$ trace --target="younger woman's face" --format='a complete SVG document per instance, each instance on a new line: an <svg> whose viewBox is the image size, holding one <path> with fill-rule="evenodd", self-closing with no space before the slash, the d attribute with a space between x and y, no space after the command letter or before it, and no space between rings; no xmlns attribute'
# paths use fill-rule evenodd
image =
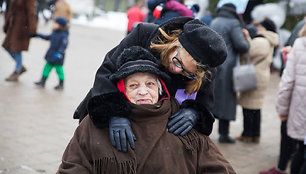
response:
<svg viewBox="0 0 306 174"><path fill-rule="evenodd" d="M180 74L184 76L191 76L195 75L195 72L197 67L196 62L188 52L182 47L179 47L169 55L169 71L174 74Z"/></svg>
<svg viewBox="0 0 306 174"><path fill-rule="evenodd" d="M158 102L159 94L157 81L157 77L156 76L149 73L135 73L125 78L125 83L124 81L125 87L125 92L130 101L135 104L154 104Z"/></svg>

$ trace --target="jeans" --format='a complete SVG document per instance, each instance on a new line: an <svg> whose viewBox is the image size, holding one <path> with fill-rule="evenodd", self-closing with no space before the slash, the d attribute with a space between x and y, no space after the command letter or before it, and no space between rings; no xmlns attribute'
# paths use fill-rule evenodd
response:
<svg viewBox="0 0 306 174"><path fill-rule="evenodd" d="M8 52L14 60L16 63L15 70L16 72L20 72L22 68L22 56L21 52L12 52L7 50Z"/></svg>

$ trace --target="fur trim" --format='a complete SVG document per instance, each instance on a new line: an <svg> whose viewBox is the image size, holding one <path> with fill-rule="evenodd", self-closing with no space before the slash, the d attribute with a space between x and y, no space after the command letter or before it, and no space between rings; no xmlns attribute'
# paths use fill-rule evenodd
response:
<svg viewBox="0 0 306 174"><path fill-rule="evenodd" d="M115 93L103 94L105 95L96 96L90 99L88 103L88 111L89 115L95 126L100 128L107 127L109 123L109 119L114 116L129 118L131 113L131 109L127 99L125 95L123 93L119 92L113 92Z"/></svg>
<svg viewBox="0 0 306 174"><path fill-rule="evenodd" d="M195 152L199 150L201 144L199 143L201 143L199 135L199 133L193 129L190 132L183 136L178 136L178 137L184 145L186 150L188 151Z"/></svg>
<svg viewBox="0 0 306 174"><path fill-rule="evenodd" d="M142 60L149 60L160 66L161 65L157 58L156 58L146 49L139 46L134 46L127 48L123 50L123 51L119 56L116 63L117 69L118 69L125 63L129 61Z"/></svg>
<svg viewBox="0 0 306 174"><path fill-rule="evenodd" d="M199 112L200 115L198 120L197 121L195 127L194 125L194 129L195 129L201 133L202 133L208 136L211 134L213 126L213 124L215 120L214 115L208 110L207 110L205 106L198 102L194 100L186 100L182 103L181 108L192 108Z"/></svg>

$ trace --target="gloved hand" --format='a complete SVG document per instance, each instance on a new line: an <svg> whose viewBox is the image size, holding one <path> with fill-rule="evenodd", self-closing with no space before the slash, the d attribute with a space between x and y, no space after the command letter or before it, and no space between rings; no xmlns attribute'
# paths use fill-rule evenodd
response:
<svg viewBox="0 0 306 174"><path fill-rule="evenodd" d="M59 59L60 58L63 56L59 53L57 52L55 52L54 57L55 58Z"/></svg>
<svg viewBox="0 0 306 174"><path fill-rule="evenodd" d="M157 19L159 19L161 16L164 9L165 11L165 6L167 6L163 3L162 3L157 6L155 8L153 12L153 16Z"/></svg>
<svg viewBox="0 0 306 174"><path fill-rule="evenodd" d="M185 108L181 109L177 112L168 118L171 120L168 123L168 131L173 134L183 136L187 134L192 128L195 124L199 116L199 113L195 110L191 108Z"/></svg>
<svg viewBox="0 0 306 174"><path fill-rule="evenodd" d="M28 33L28 37L33 38L31 37L36 37L37 36L36 33Z"/></svg>
<svg viewBox="0 0 306 174"><path fill-rule="evenodd" d="M127 118L119 117L111 117L109 124L109 130L111 142L112 145L117 148L117 150L125 152L127 152L127 138L130 145L133 150L135 149L135 146L134 141L136 141L136 138L133 132L132 131L130 124L130 122Z"/></svg>

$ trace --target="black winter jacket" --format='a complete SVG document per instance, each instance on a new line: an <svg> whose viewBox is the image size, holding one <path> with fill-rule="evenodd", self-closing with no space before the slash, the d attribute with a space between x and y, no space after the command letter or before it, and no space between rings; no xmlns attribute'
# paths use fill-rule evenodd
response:
<svg viewBox="0 0 306 174"><path fill-rule="evenodd" d="M114 116L125 117L129 118L130 110L128 106L126 97L118 91L116 85L109 80L109 76L116 71L115 64L117 58L125 48L137 45L149 49L151 42L154 42L159 34L158 27L162 28L166 31L177 29L182 29L185 23L194 19L187 17L177 17L159 26L155 24L144 23L139 25L114 48L106 54L104 61L97 71L93 88L90 91L82 102L75 111L74 118L82 119L88 112L95 125L98 127L107 127L108 125L109 118ZM213 116L210 112L212 109L214 97L213 96L213 79L212 81L203 83L197 94L196 100L187 100L182 103L181 107L183 108L190 107L196 109L201 115L194 128L203 134L208 135L211 133L214 120ZM185 87L186 78L180 75L176 75L168 73L168 75L172 78L171 82L166 84L171 96L175 96L177 89L184 89ZM157 54L151 50L151 51L158 59L160 57ZM211 69L212 73L215 74L215 69Z"/></svg>

